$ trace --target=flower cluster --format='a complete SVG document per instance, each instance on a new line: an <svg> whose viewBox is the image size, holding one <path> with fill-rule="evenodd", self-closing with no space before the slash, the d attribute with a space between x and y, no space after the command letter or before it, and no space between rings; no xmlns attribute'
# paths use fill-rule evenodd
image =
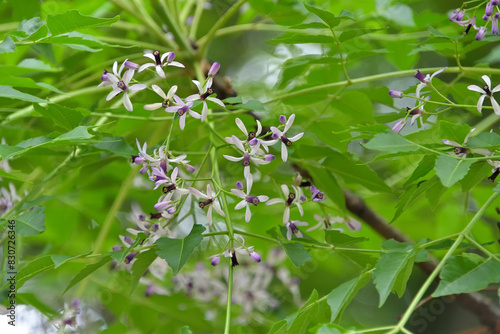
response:
<svg viewBox="0 0 500 334"><path fill-rule="evenodd" d="M274 155L268 154L269 150L269 146L275 145L279 141L281 141L281 155L283 162L286 162L288 157L288 149L293 143L301 138L304 133L302 132L288 139L286 134L293 124L296 114L292 114L287 121L286 116L281 115L279 119L282 124L278 127L271 126L271 140L265 140L261 137L266 137L267 134L261 136L262 130L262 124L257 120L257 130L254 132L248 130L240 119L236 117L236 124L246 137L240 140L237 136L226 137L226 141L230 144L234 145L244 155L239 157L224 155L225 158L231 161L236 162L242 161L244 168L244 173L245 179L250 173L250 167L252 164L257 165L267 164L275 159Z"/></svg>
<svg viewBox="0 0 500 334"><path fill-rule="evenodd" d="M482 40L485 36L489 28L487 27L491 21L491 31L492 35L499 35L498 21L500 17L500 12L494 13L494 10L499 3L499 0L492 0L487 2L485 7L484 14L481 19L487 22L484 26L478 26L477 23L476 16L475 15L471 18L465 19L466 11L459 8L454 10L449 16L449 20L458 24L465 28L466 35L472 28L477 31L475 38L477 41Z"/></svg>
<svg viewBox="0 0 500 334"><path fill-rule="evenodd" d="M143 105L145 110L154 110L162 108L168 113L173 113L179 115L179 126L182 131L185 126L187 114L196 119L201 119L201 123L206 120L208 113L207 101L211 101L223 108L225 107L224 103L220 100L212 96L216 92L211 88L213 79L220 67L220 63L216 62L212 65L204 85L194 79L193 82L200 93L188 96L184 100L175 94L177 90L177 86L171 86L167 94L157 85L154 84L150 87L164 100L161 102ZM112 90L106 98L107 102L119 94L123 94L123 104L128 111L133 111L133 107L128 93L134 93L147 88L146 84L138 84L130 85L136 70L140 73L146 69L151 67L155 67L156 73L160 78L165 79L166 77L163 67L170 66L184 68L184 65L174 60L176 55L172 52L162 53L157 50L151 52L147 52L143 55L153 61L139 66L138 64L125 60L118 70L118 64L115 60L113 67L113 73L104 70L99 87L111 86ZM201 116L198 112L191 109L198 100L203 104ZM123 69L127 67L127 71L122 75Z"/></svg>
<svg viewBox="0 0 500 334"><path fill-rule="evenodd" d="M416 102L416 106L412 108L408 107L406 109L406 114L404 118L395 123L395 124L391 129L397 133L398 133L403 129L406 124L409 117L411 116L411 125L413 125L418 118L421 126L425 131L425 127L423 117L426 113L424 109L425 102L429 100L431 96L421 96L421 92L424 88L432 86L432 79L439 74L446 70L446 67L433 73L432 75L428 74L424 76L419 70L413 76L421 82L416 86L415 96ZM394 90L389 90L389 96L393 98L404 98L404 93L400 91Z"/></svg>

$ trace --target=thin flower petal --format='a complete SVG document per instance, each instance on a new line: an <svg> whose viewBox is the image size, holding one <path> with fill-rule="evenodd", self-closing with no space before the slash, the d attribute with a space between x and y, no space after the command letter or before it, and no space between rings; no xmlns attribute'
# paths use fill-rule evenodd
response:
<svg viewBox="0 0 500 334"><path fill-rule="evenodd" d="M249 207L247 204L245 216L245 221L248 223L250 221L251 217L251 212Z"/></svg>
<svg viewBox="0 0 500 334"><path fill-rule="evenodd" d="M482 95L479 99L477 105L477 109L480 114L481 112L483 103L486 96L487 95Z"/></svg>
<svg viewBox="0 0 500 334"><path fill-rule="evenodd" d="M116 88L107 95L106 100L107 101L111 100L111 99L117 95L122 92L122 90L118 88Z"/></svg>
<svg viewBox="0 0 500 334"><path fill-rule="evenodd" d="M242 157L235 157L227 155L223 155L223 157L230 161L236 162L238 161L240 161L244 158Z"/></svg>
<svg viewBox="0 0 500 334"><path fill-rule="evenodd" d="M491 87L491 82L490 78L486 75L483 75L482 77L485 82L490 90Z"/></svg>
<svg viewBox="0 0 500 334"><path fill-rule="evenodd" d="M283 131L283 133L286 133L288 130L293 124L295 118L295 114L292 114L287 121L285 127Z"/></svg>
<svg viewBox="0 0 500 334"><path fill-rule="evenodd" d="M282 142L281 145L282 146L281 149L281 153L282 161L285 162L287 161L287 158L288 154L286 145Z"/></svg>
<svg viewBox="0 0 500 334"><path fill-rule="evenodd" d="M495 113L495 114L500 116L500 106L497 101L496 101L494 97L492 97L490 98L493 109Z"/></svg>
<svg viewBox="0 0 500 334"><path fill-rule="evenodd" d="M135 92L146 89L147 87L147 85L143 84L135 84L131 86L128 89L131 93Z"/></svg>
<svg viewBox="0 0 500 334"><path fill-rule="evenodd" d="M245 126L242 121L238 118L237 117L235 121L236 123L236 124L241 131L247 136L248 136L248 132Z"/></svg>
<svg viewBox="0 0 500 334"><path fill-rule="evenodd" d="M123 104L128 111L133 111L133 106L131 102L127 92L124 92L123 97Z"/></svg>
<svg viewBox="0 0 500 334"><path fill-rule="evenodd" d="M148 63L141 65L138 71L138 72L142 72L144 69L155 66L155 63Z"/></svg>
<svg viewBox="0 0 500 334"><path fill-rule="evenodd" d="M156 65L156 71L159 76L163 79L165 79L166 78L165 73L160 65Z"/></svg>
<svg viewBox="0 0 500 334"><path fill-rule="evenodd" d="M248 206L247 204L249 203L245 201L247 200L242 200L244 201L240 201L235 207L235 210L238 210L246 206Z"/></svg>
<svg viewBox="0 0 500 334"><path fill-rule="evenodd" d="M167 100L167 97L163 90L158 86L153 84L152 87L153 90L161 97L166 100Z"/></svg>
<svg viewBox="0 0 500 334"><path fill-rule="evenodd" d="M480 87L476 85L470 85L466 88L472 91L474 91L478 92L482 94L486 94L486 92Z"/></svg>
<svg viewBox="0 0 500 334"><path fill-rule="evenodd" d="M152 104L144 105L143 109L144 108L146 110L155 110L160 108L164 105L161 103L156 103Z"/></svg>

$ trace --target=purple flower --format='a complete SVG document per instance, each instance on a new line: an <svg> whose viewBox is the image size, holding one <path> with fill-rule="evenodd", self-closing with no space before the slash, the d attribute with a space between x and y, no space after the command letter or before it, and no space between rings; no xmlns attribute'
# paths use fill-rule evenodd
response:
<svg viewBox="0 0 500 334"><path fill-rule="evenodd" d="M471 152L473 153L480 154L486 156L488 156L492 154L492 152L486 149L480 149L482 148L474 149L469 149L464 147L468 140L470 136L475 130L475 128L473 128L466 136L464 140L464 145L462 145L454 141L452 141L445 139L442 140L445 145L449 145L454 147L454 149L452 153L456 155L460 155L464 157Z"/></svg>
<svg viewBox="0 0 500 334"><path fill-rule="evenodd" d="M247 189L246 193L239 189L231 189L231 192L236 196L242 199L235 207L235 210L239 210L246 206L245 220L248 224L251 218L251 212L249 206L250 203L256 205L261 202L265 202L270 198L264 195L256 196L249 196L252 186L253 182L253 178L251 174L246 175Z"/></svg>
<svg viewBox="0 0 500 334"><path fill-rule="evenodd" d="M317 187L313 185L313 186L310 187L310 190L312 194L312 201L317 202L323 201L327 198L324 196L324 192L320 192L318 188L317 190Z"/></svg>
<svg viewBox="0 0 500 334"><path fill-rule="evenodd" d="M285 208L283 215L283 224L286 224L290 219L290 207L294 205L297 207L301 216L304 214L303 209L298 199L297 195L300 191L294 186L292 185L294 192L290 192L287 185L283 184L281 187L285 199L281 198L275 198L268 201L265 205L271 205L275 204L280 203L284 204Z"/></svg>
<svg viewBox="0 0 500 334"><path fill-rule="evenodd" d="M492 0L490 1L493 6L497 6L499 4L499 0Z"/></svg>
<svg viewBox="0 0 500 334"><path fill-rule="evenodd" d="M426 84L425 76L418 70L417 71L413 76L417 79L421 81L422 83Z"/></svg>
<svg viewBox="0 0 500 334"><path fill-rule="evenodd" d="M162 67L167 66L174 66L183 68L186 67L182 64L173 60L175 57L175 53L171 52L166 53L162 54L157 49L151 53L145 53L144 56L150 58L154 63L148 63L144 64L139 68L138 72L142 72L144 69L155 66L157 74L162 78L165 79L166 77ZM167 61L164 63L165 59Z"/></svg>
<svg viewBox="0 0 500 334"><path fill-rule="evenodd" d="M152 88L162 99L163 97L163 102L161 102L150 104L144 105L144 109L147 110L155 110L160 108L164 108L165 110L168 106L169 108L169 103L173 102L173 97L176 92L178 87L175 85L170 88L167 94L165 94L163 90L158 86L153 84Z"/></svg>
<svg viewBox="0 0 500 334"><path fill-rule="evenodd" d="M287 147L291 146L293 142L297 141L298 140L302 137L304 133L302 132L290 138L287 138L286 133L290 128L293 124L295 118L295 114L292 114L286 122L285 126L283 131L282 131L275 127L271 127L273 134L277 134L278 138L282 142L281 147L281 155L283 162L287 161L288 154Z"/></svg>
<svg viewBox="0 0 500 334"><path fill-rule="evenodd" d="M189 96L184 100L191 102L198 100L201 100L203 105L202 109L201 118L201 122L204 122L207 116L208 112L207 100L217 104L223 108L226 106L221 100L210 96L215 93L211 86L207 84L204 90L200 82L196 80L191 80L196 86L198 88L199 94L194 94Z"/></svg>
<svg viewBox="0 0 500 334"><path fill-rule="evenodd" d="M452 21L458 21L462 20L465 14L464 12L459 9L455 9L449 16L449 20Z"/></svg>
<svg viewBox="0 0 500 334"><path fill-rule="evenodd" d="M113 87L113 91L110 92L106 98L106 102L110 100L118 94L123 93L123 104L128 111L133 111L133 106L128 95L129 92L133 93L147 88L147 86L143 84L136 84L129 87L129 84L134 74L134 70L127 70L123 76L123 80L119 80L114 74L107 73L108 80L112 83Z"/></svg>
<svg viewBox="0 0 500 334"><path fill-rule="evenodd" d="M180 129L183 130L185 126L185 122L186 114L188 113L193 117L197 119L198 119L202 118L200 114L190 109L193 105L193 102L189 102L185 103L176 95L174 95L174 99L176 102L176 106L167 107L164 111L171 113L176 113L180 116L179 121Z"/></svg>
<svg viewBox="0 0 500 334"><path fill-rule="evenodd" d="M475 37L476 40L479 41L483 39L487 31L487 29L484 25L483 27L480 27L478 32L477 33Z"/></svg>
<svg viewBox="0 0 500 334"><path fill-rule="evenodd" d="M247 143L251 146L256 146L256 152L262 155L265 153L260 150L260 146L261 144L266 153L269 151L268 146L276 144L277 140L266 141L258 138L262 131L262 126L259 120L256 120L257 126L257 131L248 131L241 119L237 118L236 117L235 122L238 128L242 131L246 138L242 140L235 138L243 144ZM235 135L231 137L226 137L225 140L230 144L237 145L234 139Z"/></svg>
<svg viewBox="0 0 500 334"><path fill-rule="evenodd" d="M233 135L231 139L231 143L235 145L244 155L240 157L235 157L227 155L223 155L223 157L230 161L236 162L241 161L244 168L244 175L245 177L250 174L250 166L252 162L256 165L266 164L270 163L270 160L266 160L261 158L257 156L259 150L258 146L253 146L248 153L246 149L241 142L237 137ZM228 141L228 138L225 139Z"/></svg>
<svg viewBox="0 0 500 334"><path fill-rule="evenodd" d="M389 96L392 98L402 98L403 96L403 92L395 90L390 90L389 92Z"/></svg>
<svg viewBox="0 0 500 334"><path fill-rule="evenodd" d="M133 62L127 60L124 62L124 66L129 69L133 70L137 70L141 67L139 65Z"/></svg>
<svg viewBox="0 0 500 334"><path fill-rule="evenodd" d="M493 13L493 5L491 1L486 4L485 12L485 16L486 14L488 17L492 15Z"/></svg>
<svg viewBox="0 0 500 334"><path fill-rule="evenodd" d="M286 122L286 117L285 115L281 115L279 118L279 120L281 124L285 124Z"/></svg>
<svg viewBox="0 0 500 334"><path fill-rule="evenodd" d="M207 217L209 225L213 224L212 223L212 207L220 215L225 218L225 214L222 210L219 204L216 200L212 191L210 184L207 184L206 190L206 194L201 193L200 191L192 187L189 188L190 193L194 195L199 198L205 199L205 201L199 201L199 208L203 209L208 206Z"/></svg>
<svg viewBox="0 0 500 334"><path fill-rule="evenodd" d="M302 238L303 236L300 230L299 230L297 226L306 226L309 224L306 222L301 222L297 220L293 221L291 221L286 223L287 233L287 239L290 240L292 239L292 233L296 235L298 238Z"/></svg>
<svg viewBox="0 0 500 334"><path fill-rule="evenodd" d="M500 115L500 106L497 102L493 96L493 93L500 91L500 85L497 85L495 88L491 89L491 80L487 75L483 75L482 77L486 84L483 88L476 85L469 85L467 88L470 90L478 92L482 94L479 99L477 105L477 110L481 113L483 103L485 98L489 96L495 114Z"/></svg>
<svg viewBox="0 0 500 334"><path fill-rule="evenodd" d="M498 20L500 17L500 13L496 13L492 18L492 29L491 31L493 35L498 35L499 33Z"/></svg>
<svg viewBox="0 0 500 334"><path fill-rule="evenodd" d="M243 185L241 181L237 181L235 185L238 190L243 190Z"/></svg>

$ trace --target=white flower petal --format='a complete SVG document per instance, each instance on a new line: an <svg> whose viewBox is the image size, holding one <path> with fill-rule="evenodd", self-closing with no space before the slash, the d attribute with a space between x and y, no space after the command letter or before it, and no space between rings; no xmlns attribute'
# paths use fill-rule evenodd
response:
<svg viewBox="0 0 500 334"><path fill-rule="evenodd" d="M194 83L198 89L200 95L204 93L203 90L203 88L200 82L196 80L192 80L193 84Z"/></svg>
<svg viewBox="0 0 500 334"><path fill-rule="evenodd" d="M249 207L247 204L245 216L245 221L248 223L250 221L251 217L251 212Z"/></svg>
<svg viewBox="0 0 500 334"><path fill-rule="evenodd" d="M300 139L304 134L303 132L301 133L300 133L290 138L287 138L292 142L294 142Z"/></svg>
<svg viewBox="0 0 500 334"><path fill-rule="evenodd" d="M165 79L166 78L165 73L160 65L157 65L155 66L157 74L163 79Z"/></svg>
<svg viewBox="0 0 500 334"><path fill-rule="evenodd" d="M260 195L256 197L260 200L258 201L263 203L268 201L269 197L265 195Z"/></svg>
<svg viewBox="0 0 500 334"><path fill-rule="evenodd" d="M246 198L246 195L242 190L238 189L231 189L231 192L235 195L241 198Z"/></svg>
<svg viewBox="0 0 500 334"><path fill-rule="evenodd" d="M290 207L288 206L286 206L284 211L283 218L283 224L286 224L290 219Z"/></svg>
<svg viewBox="0 0 500 334"><path fill-rule="evenodd" d="M244 157L239 157L239 158L227 155L223 155L223 157L230 161L237 162L237 161L241 161L243 158Z"/></svg>
<svg viewBox="0 0 500 334"><path fill-rule="evenodd" d="M155 63L148 63L141 65L138 71L138 72L142 72L144 69L155 66Z"/></svg>
<svg viewBox="0 0 500 334"><path fill-rule="evenodd" d="M128 111L133 111L133 106L131 102L127 92L124 92L123 97L123 104Z"/></svg>
<svg viewBox="0 0 500 334"><path fill-rule="evenodd" d="M289 193L289 188L286 184L282 184L281 187L282 191L285 196L285 198L288 198L290 191Z"/></svg>
<svg viewBox="0 0 500 334"><path fill-rule="evenodd" d="M495 113L495 114L500 116L500 106L497 101L496 101L494 97L492 97L490 98L493 109Z"/></svg>
<svg viewBox="0 0 500 334"><path fill-rule="evenodd" d="M490 90L491 88L491 82L490 78L486 75L483 75L482 77L485 82L487 85Z"/></svg>
<svg viewBox="0 0 500 334"><path fill-rule="evenodd" d="M238 210L246 206L248 206L247 204L249 203L245 200L243 200L241 201L235 206L235 210Z"/></svg>
<svg viewBox="0 0 500 334"><path fill-rule="evenodd" d="M154 61L155 62L156 62L155 55L154 57L153 53L145 53L143 56L148 58Z"/></svg>
<svg viewBox="0 0 500 334"><path fill-rule="evenodd" d="M161 103L156 103L152 104L144 105L143 109L144 108L146 110L155 110L160 108L164 105Z"/></svg>
<svg viewBox="0 0 500 334"><path fill-rule="evenodd" d="M285 162L287 161L288 154L286 145L282 142L281 145L282 146L281 149L281 153L282 161Z"/></svg>
<svg viewBox="0 0 500 334"><path fill-rule="evenodd" d="M165 100L167 100L167 97L163 90L158 86L153 84L152 87L153 90L161 97Z"/></svg>
<svg viewBox="0 0 500 334"><path fill-rule="evenodd" d="M285 200L280 198L276 198L272 199L269 199L271 200L267 201L266 205L271 205L279 203L285 203Z"/></svg>
<svg viewBox="0 0 500 334"><path fill-rule="evenodd" d="M147 88L147 85L143 84L135 84L129 87L128 88L129 91L133 93L138 91L143 90Z"/></svg>
<svg viewBox="0 0 500 334"><path fill-rule="evenodd" d="M108 94L106 98L106 101L109 101L110 100L117 95L122 92L122 90L118 88L116 88Z"/></svg>
<svg viewBox="0 0 500 334"><path fill-rule="evenodd" d="M238 118L237 117L235 121L236 123L236 124L241 131L247 136L248 136L248 132L245 126L242 121Z"/></svg>
<svg viewBox="0 0 500 334"><path fill-rule="evenodd" d="M478 92L482 94L486 94L486 92L480 87L476 85L470 85L466 88L472 91L474 91Z"/></svg>
<svg viewBox="0 0 500 334"><path fill-rule="evenodd" d="M180 117L179 121L180 129L183 130L185 126L186 114L184 114L181 116Z"/></svg>
<svg viewBox="0 0 500 334"><path fill-rule="evenodd" d="M253 183L253 176L250 174L247 176L246 177L247 188L246 193L248 194L250 193Z"/></svg>
<svg viewBox="0 0 500 334"><path fill-rule="evenodd" d="M287 121L285 125L285 129L284 127L283 133L286 133L288 130L293 124L295 118L295 114L292 114Z"/></svg>
<svg viewBox="0 0 500 334"><path fill-rule="evenodd" d="M477 104L477 108L478 112L482 113L481 112L483 103L486 96L487 95L482 95L479 99Z"/></svg>

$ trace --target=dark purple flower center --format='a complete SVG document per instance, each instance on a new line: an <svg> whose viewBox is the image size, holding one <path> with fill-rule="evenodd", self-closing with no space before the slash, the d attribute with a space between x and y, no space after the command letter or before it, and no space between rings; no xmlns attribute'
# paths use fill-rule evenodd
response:
<svg viewBox="0 0 500 334"><path fill-rule="evenodd" d="M290 223L290 225L289 226L293 233L295 234L299 231L297 227L294 223Z"/></svg>
<svg viewBox="0 0 500 334"><path fill-rule="evenodd" d="M497 177L500 173L500 169L499 168L495 168L493 174L489 177L488 178L489 181L494 182Z"/></svg>
<svg viewBox="0 0 500 334"><path fill-rule="evenodd" d="M208 88L206 92L200 95L200 99L203 100L204 100L211 95L214 94L214 90L212 88Z"/></svg>
<svg viewBox="0 0 500 334"><path fill-rule="evenodd" d="M248 142L255 138L256 137L256 133L254 132L249 132L248 135L247 140Z"/></svg>
<svg viewBox="0 0 500 334"><path fill-rule="evenodd" d="M250 203L255 205L255 207L258 203L259 205L260 200L257 198L259 197L247 196L245 200Z"/></svg>
<svg viewBox="0 0 500 334"><path fill-rule="evenodd" d="M488 85L484 85L483 88L483 89L490 98L492 95L492 93L489 88Z"/></svg>
<svg viewBox="0 0 500 334"><path fill-rule="evenodd" d="M426 83L425 78L425 77L418 69L417 71L414 75L415 78L419 80L423 83L425 84Z"/></svg>
<svg viewBox="0 0 500 334"><path fill-rule="evenodd" d="M420 109L416 108L418 109L414 109L407 107L406 106L407 112L408 113L411 115L416 115L421 113Z"/></svg>
<svg viewBox="0 0 500 334"><path fill-rule="evenodd" d="M180 108L179 108L177 112L179 116L183 116L187 111L190 108L186 105L184 106Z"/></svg>
<svg viewBox="0 0 500 334"><path fill-rule="evenodd" d="M155 58L156 65L161 65L161 56L160 58L161 54L160 51L156 50L153 53L153 55Z"/></svg>
<svg viewBox="0 0 500 334"><path fill-rule="evenodd" d="M280 138L280 140L284 143L285 143L286 146L291 146L292 144L292 142L284 135L283 134Z"/></svg>
<svg viewBox="0 0 500 334"><path fill-rule="evenodd" d="M117 84L118 88L122 89L123 91L127 90L127 87L123 81L119 81Z"/></svg>
<svg viewBox="0 0 500 334"><path fill-rule="evenodd" d="M162 218L162 214L160 213L150 213L150 219L157 219Z"/></svg>
<svg viewBox="0 0 500 334"><path fill-rule="evenodd" d="M466 153L464 154L469 154L470 152L470 150L466 148L458 147L454 147L454 153L457 155L462 154Z"/></svg>
<svg viewBox="0 0 500 334"><path fill-rule="evenodd" d="M176 189L176 185L175 184L171 184L173 185L166 186L165 185L162 189L164 193L167 193Z"/></svg>
<svg viewBox="0 0 500 334"><path fill-rule="evenodd" d="M247 153L245 153L243 158L242 165L246 167L246 166L250 166L250 155Z"/></svg>
<svg viewBox="0 0 500 334"><path fill-rule="evenodd" d="M471 28L472 28L472 24L468 24L468 25L465 31L463 32L466 34L468 34Z"/></svg>
<svg viewBox="0 0 500 334"><path fill-rule="evenodd" d="M199 207L203 209L208 205L212 203L213 201L213 199L209 198L211 199L207 199L206 201L199 202Z"/></svg>
<svg viewBox="0 0 500 334"><path fill-rule="evenodd" d="M124 260L124 262L128 264L129 263L135 258L136 254L136 252L133 252L129 254L129 256L128 254Z"/></svg>
<svg viewBox="0 0 500 334"><path fill-rule="evenodd" d="M236 254L233 250L231 258L233 268L234 267L236 266L240 264L238 262L237 259Z"/></svg>
<svg viewBox="0 0 500 334"><path fill-rule="evenodd" d="M169 107L169 101L168 100L164 100L162 103L162 107L165 108Z"/></svg>
<svg viewBox="0 0 500 334"><path fill-rule="evenodd" d="M302 181L299 186L302 187L310 187L312 185L311 181L307 180L308 181Z"/></svg>
<svg viewBox="0 0 500 334"><path fill-rule="evenodd" d="M289 193L286 203L287 206L291 205L294 200L296 197L295 193Z"/></svg>

